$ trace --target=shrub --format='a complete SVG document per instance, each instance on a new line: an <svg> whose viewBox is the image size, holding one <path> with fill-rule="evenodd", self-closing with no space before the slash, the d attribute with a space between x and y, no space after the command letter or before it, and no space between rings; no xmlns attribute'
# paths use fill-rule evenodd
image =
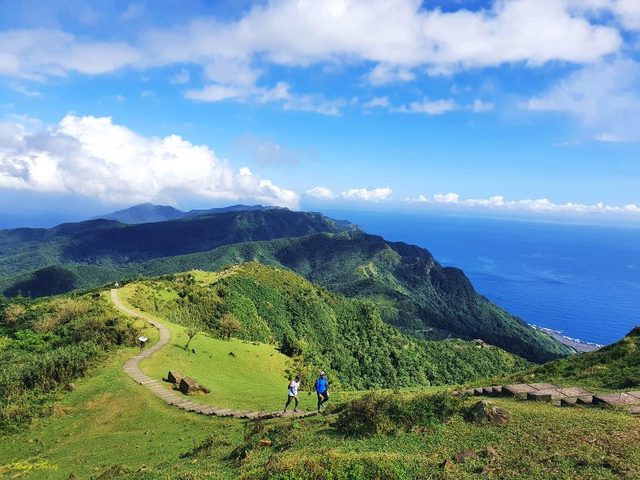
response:
<svg viewBox="0 0 640 480"><path fill-rule="evenodd" d="M437 425L451 418L460 412L462 407L462 399L443 393L432 395L424 393L412 394L377 392L373 392L351 402L342 409L334 426L342 433L351 436L369 436L377 434L392 434L417 428L423 428Z"/></svg>

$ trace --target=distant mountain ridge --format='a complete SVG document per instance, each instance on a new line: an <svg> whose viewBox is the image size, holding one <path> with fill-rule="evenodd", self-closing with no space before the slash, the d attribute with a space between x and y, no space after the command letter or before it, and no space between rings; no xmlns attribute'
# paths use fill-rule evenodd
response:
<svg viewBox="0 0 640 480"><path fill-rule="evenodd" d="M181 218L191 218L204 215L242 211L280 210L285 208L274 206L266 206L258 205L248 206L239 204L225 207L206 209L198 209L187 211L183 211L170 206L155 205L151 203L144 203L110 213L94 217L93 219L99 219L114 220L126 224L132 224L149 223L173 220Z"/></svg>

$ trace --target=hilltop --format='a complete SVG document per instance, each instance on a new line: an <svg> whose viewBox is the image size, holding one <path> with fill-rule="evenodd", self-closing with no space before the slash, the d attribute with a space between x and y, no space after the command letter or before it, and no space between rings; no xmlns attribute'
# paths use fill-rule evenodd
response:
<svg viewBox="0 0 640 480"><path fill-rule="evenodd" d="M234 205L226 207L207 209L199 209L187 211L183 211L170 206L162 206L149 203L144 203L131 207L95 217L93 219L99 219L114 220L126 224L133 224L148 223L172 220L180 218L191 218L199 216L230 212L245 211L280 210L285 209L281 207L256 205L251 206L243 205Z"/></svg>

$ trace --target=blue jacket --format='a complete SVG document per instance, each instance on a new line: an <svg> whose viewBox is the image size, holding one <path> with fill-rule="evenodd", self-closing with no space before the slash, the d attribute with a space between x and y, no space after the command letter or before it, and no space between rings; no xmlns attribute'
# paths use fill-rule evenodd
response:
<svg viewBox="0 0 640 480"><path fill-rule="evenodd" d="M321 377L316 380L315 386L317 393L321 394L327 391L328 385L327 379Z"/></svg>

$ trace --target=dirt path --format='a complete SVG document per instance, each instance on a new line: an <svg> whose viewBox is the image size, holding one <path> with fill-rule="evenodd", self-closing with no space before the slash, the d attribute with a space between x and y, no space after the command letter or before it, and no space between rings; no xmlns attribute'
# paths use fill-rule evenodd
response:
<svg viewBox="0 0 640 480"><path fill-rule="evenodd" d="M111 300L116 307L129 315L143 319L151 324L159 330L159 340L152 346L145 349L139 354L132 357L124 364L124 372L135 381L148 389L165 402L181 409L207 415L252 419L258 418L291 417L304 417L316 415L316 412L306 412L300 411L296 413L290 411L285 414L281 412L261 412L246 410L235 410L226 408L200 404L191 400L192 398L166 388L162 381L157 380L143 373L139 367L139 363L152 355L170 341L170 331L165 325L141 313L135 312L121 303L118 297L117 289L111 289Z"/></svg>

